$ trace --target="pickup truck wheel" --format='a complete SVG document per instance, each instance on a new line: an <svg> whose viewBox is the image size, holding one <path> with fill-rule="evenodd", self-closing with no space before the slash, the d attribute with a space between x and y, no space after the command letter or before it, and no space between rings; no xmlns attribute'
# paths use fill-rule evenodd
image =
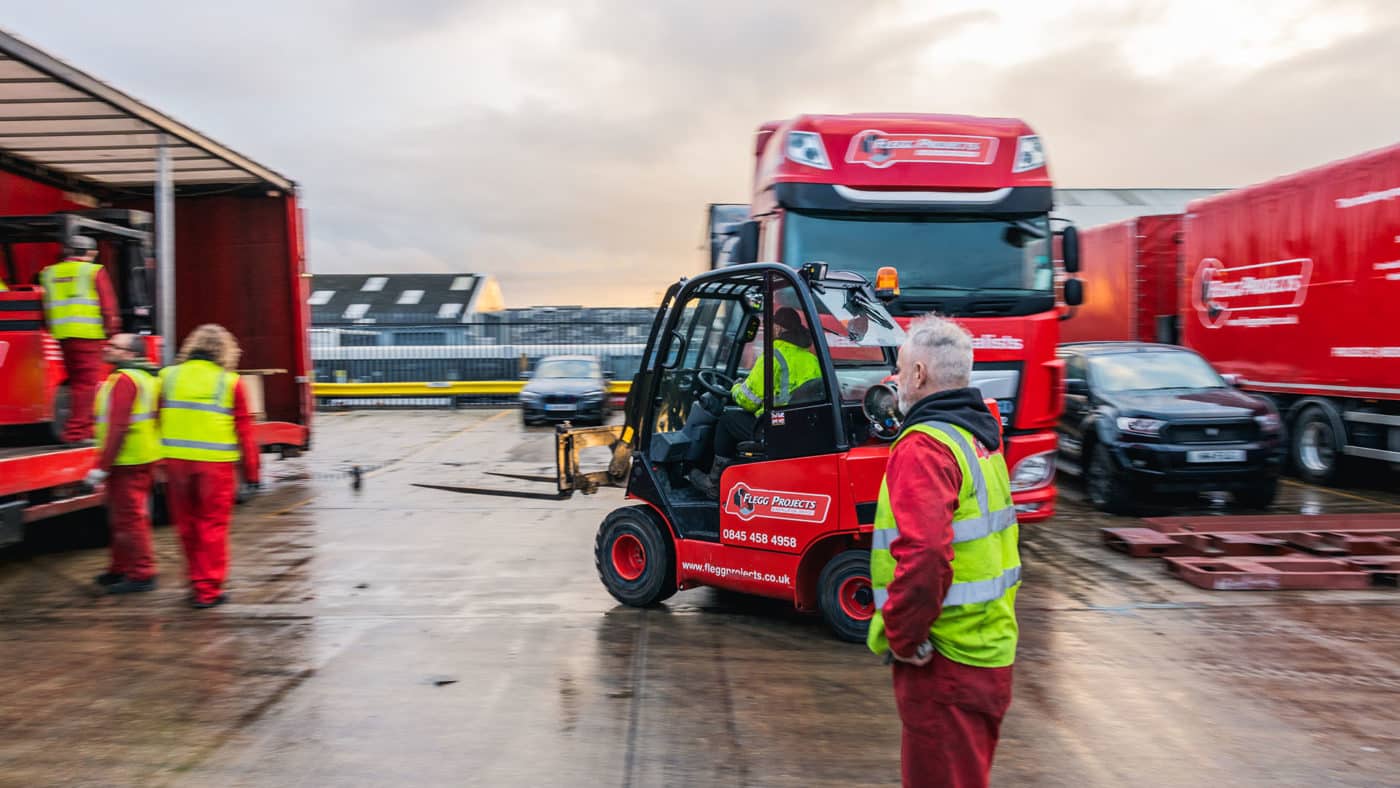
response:
<svg viewBox="0 0 1400 788"><path fill-rule="evenodd" d="M1320 484L1331 484L1337 479L1343 453L1343 436L1338 434L1332 419L1322 407L1310 405L1300 414L1292 432L1291 451L1293 464L1301 478L1308 482Z"/></svg>
<svg viewBox="0 0 1400 788"><path fill-rule="evenodd" d="M1095 444L1085 474L1086 489L1091 502L1099 510L1114 514L1128 514L1132 509L1132 505L1128 498L1127 490L1120 478L1109 450L1101 444Z"/></svg>
<svg viewBox="0 0 1400 788"><path fill-rule="evenodd" d="M615 599L629 606L645 607L667 599L676 592L674 555L668 531L647 506L619 508L608 515L599 528L595 542L595 567L604 586Z"/></svg>
<svg viewBox="0 0 1400 788"><path fill-rule="evenodd" d="M873 591L870 576L870 553L863 550L848 550L836 555L823 569L818 578L818 601L823 618L838 638L846 642L863 643L866 639L870 621L875 611Z"/></svg>

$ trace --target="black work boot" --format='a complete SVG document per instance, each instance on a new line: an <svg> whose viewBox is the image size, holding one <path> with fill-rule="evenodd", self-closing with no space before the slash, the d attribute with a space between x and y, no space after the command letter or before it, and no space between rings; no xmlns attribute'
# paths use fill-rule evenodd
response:
<svg viewBox="0 0 1400 788"><path fill-rule="evenodd" d="M94 577L94 581L98 586L108 587L121 582L125 579L124 575L120 573L109 572L105 572Z"/></svg>
<svg viewBox="0 0 1400 788"><path fill-rule="evenodd" d="M152 591L157 588L157 581L154 576L144 580L136 580L124 579L106 586L106 592L109 594L122 594L146 592Z"/></svg>
<svg viewBox="0 0 1400 788"><path fill-rule="evenodd" d="M197 609L208 609L225 604L228 600L228 594L225 592L216 597L211 600L205 601L200 601L191 596L189 603L192 608Z"/></svg>
<svg viewBox="0 0 1400 788"><path fill-rule="evenodd" d="M689 480L706 498L718 500L718 487L723 470L735 461L731 458L716 456L713 460L709 474L703 474L697 469L693 469L689 475Z"/></svg>

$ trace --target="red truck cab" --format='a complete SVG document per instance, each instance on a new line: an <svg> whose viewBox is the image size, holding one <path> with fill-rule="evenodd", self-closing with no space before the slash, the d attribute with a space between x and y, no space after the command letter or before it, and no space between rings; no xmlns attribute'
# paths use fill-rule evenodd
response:
<svg viewBox="0 0 1400 788"><path fill-rule="evenodd" d="M1006 432L1006 455L1020 520L1034 523L1054 513L1054 427L1063 405L1063 364L1055 356L1061 311L1057 307L1053 257L1058 246L1050 217L1054 194L1040 138L1021 120L921 114L869 114L865 115L806 115L762 125L756 135L754 189L747 221L733 227L734 241L725 248L712 247L712 266L757 259L799 266L813 261L875 279L879 268L893 266L899 273L899 288L886 307L902 324L928 312L953 317L971 332L976 353L972 383L997 402ZM1072 228L1065 232L1066 270L1077 271L1077 242ZM1080 300L1077 281L1067 292L1072 303Z"/></svg>

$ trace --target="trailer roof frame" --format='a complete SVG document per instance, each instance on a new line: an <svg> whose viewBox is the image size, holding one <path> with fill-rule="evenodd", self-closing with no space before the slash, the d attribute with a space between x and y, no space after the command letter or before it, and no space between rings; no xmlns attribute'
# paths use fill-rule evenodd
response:
<svg viewBox="0 0 1400 788"><path fill-rule="evenodd" d="M99 196L118 194L149 194L156 184L158 153L163 143L170 153L172 182L177 193L191 193L218 187L295 192L295 182L0 28L0 167L58 186ZM102 169L107 164L137 164L149 161L150 168Z"/></svg>

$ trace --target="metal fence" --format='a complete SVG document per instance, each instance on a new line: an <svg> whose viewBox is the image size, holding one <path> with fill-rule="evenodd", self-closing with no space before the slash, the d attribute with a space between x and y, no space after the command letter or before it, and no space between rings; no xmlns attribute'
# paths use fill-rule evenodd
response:
<svg viewBox="0 0 1400 788"><path fill-rule="evenodd" d="M631 379L639 367L651 321L637 318L624 320L584 321L565 319L494 319L448 324L399 324L368 325L360 323L312 326L311 349L316 383L456 382L461 381L519 380L544 357L555 355L594 355L617 380Z"/></svg>

